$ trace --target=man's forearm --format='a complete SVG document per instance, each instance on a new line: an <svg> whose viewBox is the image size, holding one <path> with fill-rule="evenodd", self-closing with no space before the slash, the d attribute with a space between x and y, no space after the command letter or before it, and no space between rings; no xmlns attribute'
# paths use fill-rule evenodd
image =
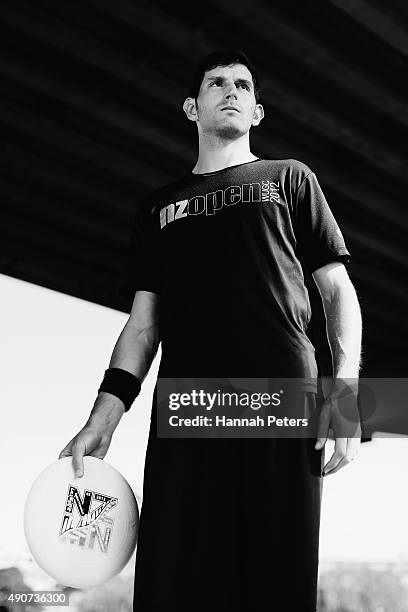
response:
<svg viewBox="0 0 408 612"><path fill-rule="evenodd" d="M130 318L116 342L110 362L109 367L121 368L133 373L142 383L147 374L158 349L159 343L159 336L157 324L142 328L133 323Z"/></svg>
<svg viewBox="0 0 408 612"><path fill-rule="evenodd" d="M359 374L361 355L362 321L360 308L355 290L351 282L349 286L338 288L333 294L330 300L323 301L326 318L326 324L327 334L332 354L333 370L333 376L336 378L345 378L349 379L358 378Z"/></svg>
<svg viewBox="0 0 408 612"><path fill-rule="evenodd" d="M147 374L158 349L159 341L159 336L157 324L147 327L139 327L129 319L122 331L115 345L109 366L125 369L133 374L142 382ZM97 398L88 420L90 424L102 422L107 429L115 429L124 412L124 406L123 401L111 394L104 392L99 392Z"/></svg>

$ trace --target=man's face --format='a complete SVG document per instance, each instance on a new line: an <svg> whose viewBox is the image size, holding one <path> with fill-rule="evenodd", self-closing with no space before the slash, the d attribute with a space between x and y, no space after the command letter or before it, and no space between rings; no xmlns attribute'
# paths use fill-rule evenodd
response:
<svg viewBox="0 0 408 612"><path fill-rule="evenodd" d="M247 133L252 125L258 125L263 117L263 110L261 105L256 103L252 75L246 66L242 64L231 64L233 65L215 67L205 73L196 102L195 109L196 114L194 119L197 123L199 131L203 133L210 133L226 139L235 139Z"/></svg>

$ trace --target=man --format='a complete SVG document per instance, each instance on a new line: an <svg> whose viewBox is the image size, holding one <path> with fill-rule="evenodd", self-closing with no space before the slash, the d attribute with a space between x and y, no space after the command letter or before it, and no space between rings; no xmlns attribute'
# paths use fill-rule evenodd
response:
<svg viewBox="0 0 408 612"><path fill-rule="evenodd" d="M199 63L183 108L188 119L197 125L199 146L198 159L191 173L145 197L137 208L129 260L128 288L134 298L130 317L117 342L105 378L87 424L59 455L72 455L75 471L83 474L83 454L105 457L114 431L148 371L161 340L162 352L159 377L247 377L317 379L314 349L306 334L311 310L303 274L303 266L311 271L322 297L333 360L333 384L320 411L318 441L308 438L176 439L157 436L155 398L145 464L143 499L135 575L134 609L143 612L185 610L222 612L243 611L314 612L316 608L319 530L324 446L331 426L335 437L335 451L323 470L332 475L356 456L360 441L359 435L344 436L336 400L340 381L358 378L360 358L361 316L355 292L344 266L350 256L314 173L306 165L295 160L263 160L250 153L249 130L264 119L255 70L243 53L232 50L213 53ZM315 386L305 394L308 411L315 409Z"/></svg>

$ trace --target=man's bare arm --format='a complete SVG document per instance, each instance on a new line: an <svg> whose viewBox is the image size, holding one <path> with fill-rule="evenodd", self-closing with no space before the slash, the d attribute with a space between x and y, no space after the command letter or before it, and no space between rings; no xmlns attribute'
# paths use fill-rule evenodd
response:
<svg viewBox="0 0 408 612"><path fill-rule="evenodd" d="M159 295L145 291L137 291L133 303L131 314L116 343L112 355L109 366L124 369L134 374L142 383L147 374L158 349L159 343ZM100 392L90 416L90 420L96 416L100 418L103 414L106 419L112 418L116 420L118 415L122 416L124 412L124 404L120 399L106 392Z"/></svg>
<svg viewBox="0 0 408 612"><path fill-rule="evenodd" d="M356 293L343 264L335 262L314 271L313 276L322 298L326 321L326 329L332 355L333 369L333 379L320 415L318 437L316 449L323 448L327 440L330 426L333 430L335 439L335 451L324 469L324 474L332 474L346 465L355 458L359 450L361 430L357 402L357 393L361 354L362 324L361 313ZM348 394L346 416L339 408L340 400L345 407L344 392L346 388Z"/></svg>
<svg viewBox="0 0 408 612"><path fill-rule="evenodd" d="M335 262L327 265L315 271L313 276L322 298L326 321L326 328L332 356L334 378L358 378L359 374L361 354L362 326L361 313L356 293L343 264Z"/></svg>
<svg viewBox="0 0 408 612"><path fill-rule="evenodd" d="M159 296L153 293L145 291L137 291L134 300L130 316L115 345L109 366L125 369L136 376L142 382L146 376L159 347ZM90 455L103 459L109 448L112 436L125 411L125 406L119 398L107 392L99 392L89 417L85 425L60 453L59 458L67 457L72 455L75 474L78 478L83 475L83 455Z"/></svg>

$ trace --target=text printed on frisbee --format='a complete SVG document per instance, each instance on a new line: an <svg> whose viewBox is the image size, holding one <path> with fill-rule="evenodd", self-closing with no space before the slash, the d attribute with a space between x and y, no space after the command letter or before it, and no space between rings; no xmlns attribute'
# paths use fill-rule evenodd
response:
<svg viewBox="0 0 408 612"><path fill-rule="evenodd" d="M118 504L118 498L85 489L82 498L78 487L72 484L69 484L67 496L59 535L61 540L71 545L76 545L93 550L98 550L103 553L107 553L112 534L114 523L114 519L107 514ZM93 508L97 502L100 502L98 506ZM94 546L96 541L100 548Z"/></svg>

